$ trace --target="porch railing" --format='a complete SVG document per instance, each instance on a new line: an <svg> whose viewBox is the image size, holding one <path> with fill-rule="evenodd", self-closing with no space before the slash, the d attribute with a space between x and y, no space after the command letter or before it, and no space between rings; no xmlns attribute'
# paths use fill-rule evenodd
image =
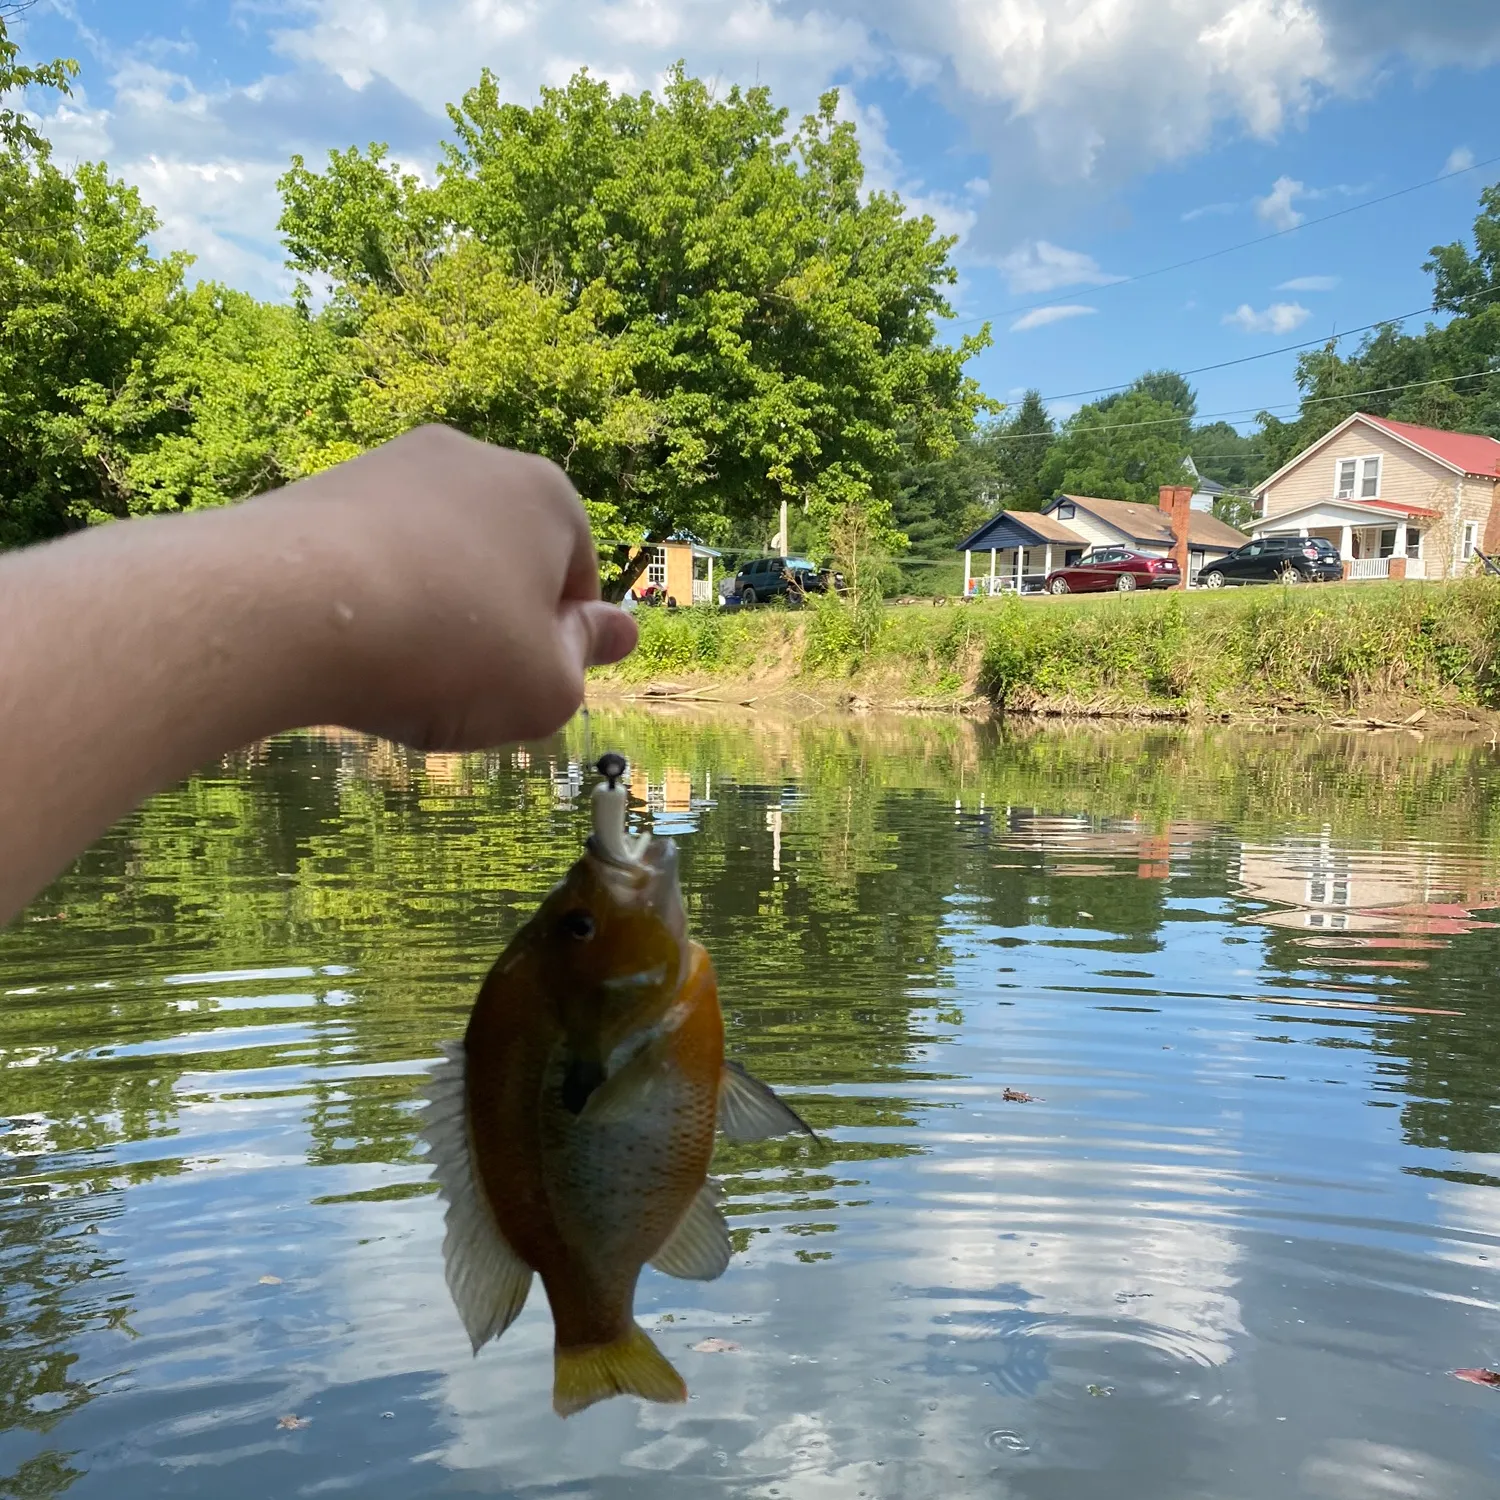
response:
<svg viewBox="0 0 1500 1500"><path fill-rule="evenodd" d="M714 588L706 579L694 579L692 583L692 604L710 604L714 602Z"/></svg>
<svg viewBox="0 0 1500 1500"><path fill-rule="evenodd" d="M1371 579L1388 579L1390 574L1390 558L1359 558L1350 562L1350 580Z"/></svg>

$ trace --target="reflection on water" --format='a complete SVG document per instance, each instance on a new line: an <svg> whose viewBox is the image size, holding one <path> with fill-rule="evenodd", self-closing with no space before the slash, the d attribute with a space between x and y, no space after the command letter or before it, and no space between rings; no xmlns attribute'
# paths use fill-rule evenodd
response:
<svg viewBox="0 0 1500 1500"><path fill-rule="evenodd" d="M1500 1363L1500 1078L1493 977L1500 952L1500 799L1487 746L1415 739L1067 729L1011 734L955 722L802 721L599 712L554 741L498 756L418 755L348 736L310 735L259 745L151 803L80 861L0 942L0 1496L363 1495L926 1497L1467 1497L1493 1494L1500 1433L1494 1392L1451 1379L1452 1368ZM576 854L585 828L585 742L630 753L637 815L681 840L688 912L720 968L732 1048L795 1101L825 1138L720 1149L737 1258L718 1284L643 1278L638 1310L694 1389L684 1409L612 1403L562 1425L549 1416L550 1324L540 1298L499 1345L472 1359L441 1281L439 1207L414 1144L416 1087L440 1040L459 1033L480 977L514 927Z"/></svg>

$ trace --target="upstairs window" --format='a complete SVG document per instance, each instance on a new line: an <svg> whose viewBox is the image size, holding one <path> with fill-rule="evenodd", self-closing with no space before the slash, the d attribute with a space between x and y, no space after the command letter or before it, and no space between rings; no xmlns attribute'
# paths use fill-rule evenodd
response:
<svg viewBox="0 0 1500 1500"><path fill-rule="evenodd" d="M1379 496L1381 458L1377 455L1360 458L1345 458L1336 461L1336 495L1340 498L1351 498L1370 499Z"/></svg>

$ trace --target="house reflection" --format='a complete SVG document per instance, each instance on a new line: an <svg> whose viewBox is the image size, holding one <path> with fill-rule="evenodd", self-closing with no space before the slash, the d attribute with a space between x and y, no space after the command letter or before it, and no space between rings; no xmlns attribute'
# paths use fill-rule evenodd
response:
<svg viewBox="0 0 1500 1500"><path fill-rule="evenodd" d="M1275 928L1355 934L1452 935L1495 924L1478 920L1474 914L1500 906L1500 875L1484 861L1456 858L1433 848L1363 849L1341 847L1323 839L1242 848L1238 873L1240 894L1282 908L1253 914L1243 920Z"/></svg>

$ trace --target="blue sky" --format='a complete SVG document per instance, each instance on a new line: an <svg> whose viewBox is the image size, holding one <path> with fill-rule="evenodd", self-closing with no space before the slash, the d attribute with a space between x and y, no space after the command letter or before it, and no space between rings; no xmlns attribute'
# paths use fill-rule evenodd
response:
<svg viewBox="0 0 1500 1500"><path fill-rule="evenodd" d="M1306 221L1500 154L1500 6L1492 0L826 0L160 0L41 0L17 27L27 55L76 55L84 72L71 102L34 101L64 160L102 158L139 186L163 216L161 246L194 251L200 273L273 297L290 288L275 239L275 179L294 150L318 159L331 147L384 139L410 165L430 168L445 127L442 109L489 65L517 100L585 65L624 87L653 87L674 58L723 83L763 81L796 113L835 83L864 140L872 183L893 188L959 236L958 329L992 321L996 344L974 366L987 391L1002 401L1034 385L1065 415L1079 403L1070 393L1127 381L1147 367L1192 368L1277 348L1424 306L1431 286L1420 266L1431 246L1467 234L1481 187L1500 178L1500 166L1453 174L1419 191L1320 225ZM1291 353L1193 377L1203 413L1253 419L1255 409L1296 399ZM1295 233L1140 282L1116 281L1300 223Z"/></svg>

